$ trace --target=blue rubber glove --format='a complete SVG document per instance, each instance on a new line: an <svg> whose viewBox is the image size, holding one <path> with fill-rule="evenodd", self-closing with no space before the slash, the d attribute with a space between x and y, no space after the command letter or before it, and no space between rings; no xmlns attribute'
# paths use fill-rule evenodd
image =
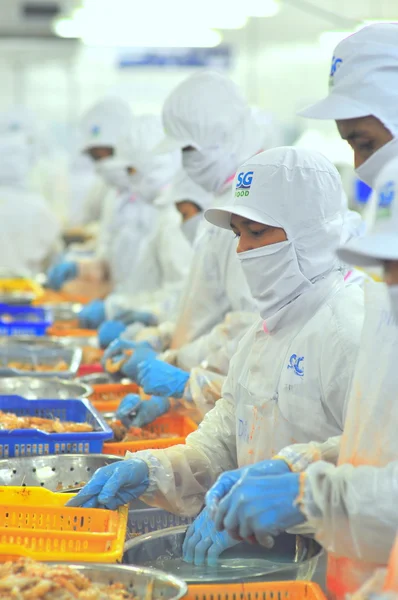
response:
<svg viewBox="0 0 398 600"><path fill-rule="evenodd" d="M104 352L103 360L104 364L108 359L118 359L122 358L125 350L131 350L135 351L140 344L140 342L137 342L120 339L115 339Z"/></svg>
<svg viewBox="0 0 398 600"><path fill-rule="evenodd" d="M177 398L182 397L187 382L190 376L188 373L167 363L158 360L148 359L144 363L139 365L138 370L137 383L143 388L145 393L162 396L171 396Z"/></svg>
<svg viewBox="0 0 398 600"><path fill-rule="evenodd" d="M210 566L216 566L219 556L226 550L240 543L234 540L225 532L217 532L215 528L214 523L208 513L206 507L198 516L188 529L183 544L183 559L185 562L192 563L198 566L206 564Z"/></svg>
<svg viewBox="0 0 398 600"><path fill-rule="evenodd" d="M58 264L54 266L48 271L47 276L47 283L48 287L52 289L57 290L61 289L64 283L70 280L77 278L78 274L78 266L76 262L70 261L66 261Z"/></svg>
<svg viewBox="0 0 398 600"><path fill-rule="evenodd" d="M138 366L142 363L147 360L153 360L156 358L157 354L150 345L146 342L141 342L136 348L133 355L124 364L121 369L121 372L132 381L136 382L138 377Z"/></svg>
<svg viewBox="0 0 398 600"><path fill-rule="evenodd" d="M108 320L101 324L98 331L98 335L99 343L101 348L106 348L124 332L128 328L123 322L116 320Z"/></svg>
<svg viewBox="0 0 398 600"><path fill-rule="evenodd" d="M147 465L143 460L137 459L127 459L99 468L95 473L92 478L75 497L68 501L67 506L91 508L105 508L113 510L137 498L143 494L149 485L149 470Z"/></svg>
<svg viewBox="0 0 398 600"><path fill-rule="evenodd" d="M295 503L300 493L300 473L291 473L283 475L259 476L252 476L247 470L223 500L219 504L215 516L215 525L218 530L224 530L235 539L254 540L261 544L268 546L269 536L277 536L283 531L304 522L305 518Z"/></svg>
<svg viewBox="0 0 398 600"><path fill-rule="evenodd" d="M117 320L122 322L127 325L138 322L146 326L158 326L158 318L152 313L144 311L132 310L126 310L117 314L116 317Z"/></svg>
<svg viewBox="0 0 398 600"><path fill-rule="evenodd" d="M91 329L97 329L106 318L105 308L105 304L103 300L94 300L82 309L78 316L79 318L79 325L84 328Z"/></svg>
<svg viewBox="0 0 398 600"><path fill-rule="evenodd" d="M170 402L169 398L153 396L147 400L141 400L140 396L136 394L128 394L122 401L119 406L116 413L117 418L122 421L123 425L128 428L133 427L142 427L153 422L157 418L168 412L170 408Z"/></svg>
<svg viewBox="0 0 398 600"><path fill-rule="evenodd" d="M290 473L290 469L287 463L281 459L273 459L259 462L253 465L230 471L224 472L206 494L205 502L213 519L215 518L215 514L219 503L246 472L253 476L257 476L280 475Z"/></svg>

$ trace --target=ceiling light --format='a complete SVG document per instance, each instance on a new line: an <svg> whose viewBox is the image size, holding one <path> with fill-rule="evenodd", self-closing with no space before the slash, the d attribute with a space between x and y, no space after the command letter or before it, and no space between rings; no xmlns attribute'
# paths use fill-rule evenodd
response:
<svg viewBox="0 0 398 600"><path fill-rule="evenodd" d="M85 33L81 36L82 41L86 46L130 47L215 47L221 43L222 37L220 33L212 30L182 31L171 31L166 29L161 36L149 30L145 31L138 28L133 33L131 32L127 35L122 35L109 31L105 33L93 31Z"/></svg>
<svg viewBox="0 0 398 600"><path fill-rule="evenodd" d="M65 38L74 38L79 37L80 33L79 29L73 19L64 18L60 18L55 20L53 24L53 29L54 33L60 37Z"/></svg>
<svg viewBox="0 0 398 600"><path fill-rule="evenodd" d="M245 13L248 17L272 17L279 13L280 9L280 2L277 0L245 0L243 9Z"/></svg>

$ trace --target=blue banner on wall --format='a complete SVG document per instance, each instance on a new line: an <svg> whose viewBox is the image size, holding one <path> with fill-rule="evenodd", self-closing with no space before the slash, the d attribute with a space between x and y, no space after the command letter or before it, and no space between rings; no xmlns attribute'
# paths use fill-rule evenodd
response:
<svg viewBox="0 0 398 600"><path fill-rule="evenodd" d="M133 49L122 53L118 59L118 68L153 67L205 67L219 69L225 69L229 68L231 61L231 50L229 46L220 46L213 48L192 48L140 49Z"/></svg>

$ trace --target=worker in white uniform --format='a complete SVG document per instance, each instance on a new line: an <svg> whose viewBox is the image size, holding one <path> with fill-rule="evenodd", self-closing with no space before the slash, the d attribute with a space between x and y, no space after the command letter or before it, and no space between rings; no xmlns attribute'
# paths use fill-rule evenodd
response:
<svg viewBox="0 0 398 600"><path fill-rule="evenodd" d="M158 213L158 225L140 256L137 276L142 279L141 293L119 295L116 299L119 306L124 306L127 315L134 308L153 312L161 323L176 318L180 299L189 270L192 254L192 247L197 228L202 218L203 210L209 206L213 196L193 182L184 171L180 170L175 176L167 189L153 200ZM111 342L119 337L124 340L134 340L143 328L142 323L136 321L129 325L125 321L108 320L99 328L99 342L102 347L107 347ZM114 302L109 311L109 316L115 315L118 311ZM152 154L148 159L159 163L160 157ZM151 330L146 328L144 338L148 340ZM155 337L158 329L154 326L153 331ZM164 163L169 155L162 155ZM115 356L115 347L110 354ZM118 344L117 348L121 348L124 344Z"/></svg>
<svg viewBox="0 0 398 600"><path fill-rule="evenodd" d="M30 184L30 176L32 165L32 158L30 144L20 132L1 136L0 144L0 270L3 275L33 277L47 268L51 261L61 248L60 227L58 220L43 197L33 190Z"/></svg>
<svg viewBox="0 0 398 600"><path fill-rule="evenodd" d="M386 283L367 286L365 296L365 321L349 401L343 436L332 438L321 444L315 442L290 446L280 450L274 460L261 462L245 471L236 471L222 476L207 496L207 503L214 516L216 526L235 536L260 540L306 519L315 532L316 537L328 551L328 565L327 584L330 597L343 598L357 590L370 576L375 569L387 564L398 527L397 503L398 449L397 429L398 415L396 396L398 377L395 362L398 345L398 156L387 164L376 179L373 201L375 205L375 229L364 237L350 242L338 252L345 262L362 266L384 265Z"/></svg>
<svg viewBox="0 0 398 600"><path fill-rule="evenodd" d="M357 177L372 187L381 168L398 153L398 113L396 109L398 82L398 23L377 23L366 27L351 35L338 44L333 53L329 79L329 93L327 97L299 113L302 116L317 119L335 119L340 136L349 143L353 149Z"/></svg>
<svg viewBox="0 0 398 600"><path fill-rule="evenodd" d="M239 168L234 181L234 195L229 206L206 211L206 219L239 237L236 250L260 314L258 321L243 338L231 363L222 397L185 444L162 450L138 452L116 465L110 465L97 471L93 478L72 501L73 505L115 507L141 495L146 503L185 515L196 515L202 508L206 493L222 472L270 458L293 439L298 442L322 441L343 431L345 412L345 396L354 368L362 325L363 293L358 285L346 286L335 250L340 241L344 218L341 181L334 166L320 155L287 147L267 151L250 159ZM224 549L236 542L227 540Z"/></svg>

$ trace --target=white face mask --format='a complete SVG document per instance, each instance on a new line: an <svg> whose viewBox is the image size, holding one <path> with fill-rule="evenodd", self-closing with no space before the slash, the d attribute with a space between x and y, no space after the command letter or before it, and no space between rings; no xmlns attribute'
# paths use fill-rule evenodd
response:
<svg viewBox="0 0 398 600"><path fill-rule="evenodd" d="M182 164L189 177L199 185L201 185L206 191L216 193L220 191L223 187L228 178L234 175L237 165L230 154L219 149L212 149L204 154L196 150L187 152L183 152Z"/></svg>
<svg viewBox="0 0 398 600"><path fill-rule="evenodd" d="M265 320L274 315L281 309L311 287L311 283L300 271L295 251L291 241L277 243L240 253L237 255L241 261L243 270L252 295L257 302L261 317Z"/></svg>
<svg viewBox="0 0 398 600"><path fill-rule="evenodd" d="M195 240L198 228L201 222L203 217L201 212L200 212L181 224L181 228L183 233L192 246Z"/></svg>
<svg viewBox="0 0 398 600"><path fill-rule="evenodd" d="M392 286L388 286L388 290L391 308L391 311L394 317L396 323L398 326L398 285L394 285Z"/></svg>
<svg viewBox="0 0 398 600"><path fill-rule="evenodd" d="M393 139L373 153L364 163L355 170L357 176L369 186L374 188L375 181L381 170L390 160L398 156L398 138L393 138Z"/></svg>
<svg viewBox="0 0 398 600"><path fill-rule="evenodd" d="M127 168L111 164L104 160L99 162L96 168L97 173L102 177L108 185L115 188L120 191L126 191L130 190L130 177L128 173Z"/></svg>

